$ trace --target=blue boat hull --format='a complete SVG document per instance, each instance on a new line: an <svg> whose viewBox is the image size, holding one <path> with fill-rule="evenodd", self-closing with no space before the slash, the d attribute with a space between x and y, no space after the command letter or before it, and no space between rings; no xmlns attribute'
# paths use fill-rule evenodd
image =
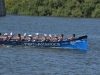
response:
<svg viewBox="0 0 100 75"><path fill-rule="evenodd" d="M1 46L2 44L6 45L10 45L17 46L15 45L28 46L37 47L41 47L54 48L59 48L72 49L78 49L87 50L87 36L84 36L80 37L74 40L68 41L69 40L65 41L59 41L55 42L43 41L31 42L33 41L0 41Z"/></svg>

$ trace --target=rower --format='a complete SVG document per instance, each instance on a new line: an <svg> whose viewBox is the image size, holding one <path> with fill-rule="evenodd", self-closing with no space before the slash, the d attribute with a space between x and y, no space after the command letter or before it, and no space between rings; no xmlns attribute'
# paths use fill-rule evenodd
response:
<svg viewBox="0 0 100 75"><path fill-rule="evenodd" d="M25 41L26 39L26 34L25 32L23 36L21 36L22 41Z"/></svg>
<svg viewBox="0 0 100 75"><path fill-rule="evenodd" d="M1 37L1 32L0 35Z"/></svg>
<svg viewBox="0 0 100 75"><path fill-rule="evenodd" d="M52 35L50 33L48 37L47 36L47 41L51 41Z"/></svg>
<svg viewBox="0 0 100 75"><path fill-rule="evenodd" d="M2 38L2 34L0 32L0 41L4 40Z"/></svg>
<svg viewBox="0 0 100 75"><path fill-rule="evenodd" d="M16 37L12 38L12 40L21 41L21 34L18 34Z"/></svg>
<svg viewBox="0 0 100 75"><path fill-rule="evenodd" d="M54 42L58 41L58 38L56 34L53 39L52 37L52 41L54 41Z"/></svg>
<svg viewBox="0 0 100 75"><path fill-rule="evenodd" d="M6 32L3 37L4 42L5 41L9 41L8 34Z"/></svg>
<svg viewBox="0 0 100 75"><path fill-rule="evenodd" d="M44 38L43 36L42 41L46 41L47 40L47 36L48 35L44 34Z"/></svg>
<svg viewBox="0 0 100 75"><path fill-rule="evenodd" d="M36 36L34 37L33 38L34 41L38 41L39 35L39 33L36 33Z"/></svg>
<svg viewBox="0 0 100 75"><path fill-rule="evenodd" d="M28 41L32 41L33 40L32 35L27 35L29 36Z"/></svg>
<svg viewBox="0 0 100 75"><path fill-rule="evenodd" d="M18 35L17 39L18 37L18 41L21 41L21 34L18 34Z"/></svg>
<svg viewBox="0 0 100 75"><path fill-rule="evenodd" d="M10 40L14 37L13 36L12 31L8 37Z"/></svg>
<svg viewBox="0 0 100 75"><path fill-rule="evenodd" d="M73 34L72 37L66 39L69 40L74 40L75 38L75 34Z"/></svg>
<svg viewBox="0 0 100 75"><path fill-rule="evenodd" d="M62 41L63 40L63 36L65 35L61 34L59 38L58 36L58 41Z"/></svg>

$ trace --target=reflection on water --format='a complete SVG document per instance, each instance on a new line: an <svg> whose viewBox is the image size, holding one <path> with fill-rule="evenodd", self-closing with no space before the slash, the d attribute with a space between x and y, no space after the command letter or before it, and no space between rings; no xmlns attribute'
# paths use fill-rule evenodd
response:
<svg viewBox="0 0 100 75"><path fill-rule="evenodd" d="M16 36L19 32L20 33L23 35L25 31L28 34L26 35L30 34L34 35L34 33L39 32L41 35L41 37L44 33L49 34L56 34L60 35L62 33L64 34L64 38L71 36L74 32L76 35L76 37L83 35L88 35L88 49L86 52L78 50L60 49L35 48L23 47L16 47L0 46L0 74L3 75L44 75L98 75L100 74L99 69L100 71L100 53L100 49L99 44L100 38L99 34L100 30L100 20L98 17L97 19L93 18L68 18L50 17L46 17L28 16L20 16L12 15L8 15L5 17L0 17L0 32L4 33L6 32L10 33L12 31Z"/></svg>

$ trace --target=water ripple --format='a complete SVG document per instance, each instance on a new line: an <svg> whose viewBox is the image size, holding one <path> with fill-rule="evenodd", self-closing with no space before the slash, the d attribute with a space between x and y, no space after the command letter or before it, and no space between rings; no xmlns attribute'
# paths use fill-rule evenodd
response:
<svg viewBox="0 0 100 75"><path fill-rule="evenodd" d="M37 32L50 34L58 34L58 35L62 33L64 34L64 39L67 35L68 37L75 33L77 38L79 36L82 35L88 35L88 49L86 52L78 50L60 49L56 49L36 48L32 48L26 47L28 48L22 47L1 47L0 45L0 75L41 75L99 75L100 73L100 50L99 44L100 40L99 31L100 33L100 19L90 18L69 18L49 17L25 16L8 15L5 17L0 17L0 29L2 33L8 32L9 34L12 30L15 35L18 33L20 33L23 35L24 32L27 32L27 34L33 34Z"/></svg>

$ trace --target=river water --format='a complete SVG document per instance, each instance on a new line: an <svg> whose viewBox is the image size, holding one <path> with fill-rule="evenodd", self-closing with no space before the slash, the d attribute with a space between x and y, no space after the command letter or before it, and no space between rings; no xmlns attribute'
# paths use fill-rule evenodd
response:
<svg viewBox="0 0 100 75"><path fill-rule="evenodd" d="M63 49L56 49L38 48L20 47L4 47L0 46L0 75L100 75L100 43L99 45L100 39L100 18L73 18L59 17L55 17L31 16L10 15L5 16L7 17L0 17L0 32L3 34L7 32L8 33L13 32L14 35L16 35L19 33L23 34L22 35L26 32L28 34L26 35L31 34L34 36L36 32L40 33L40 34L42 37L44 33L53 35L55 34L60 35L62 32L64 35L64 37L70 37L74 32L76 35L76 37L78 37L82 35L88 35L88 50L84 52L84 51L77 50Z"/></svg>

